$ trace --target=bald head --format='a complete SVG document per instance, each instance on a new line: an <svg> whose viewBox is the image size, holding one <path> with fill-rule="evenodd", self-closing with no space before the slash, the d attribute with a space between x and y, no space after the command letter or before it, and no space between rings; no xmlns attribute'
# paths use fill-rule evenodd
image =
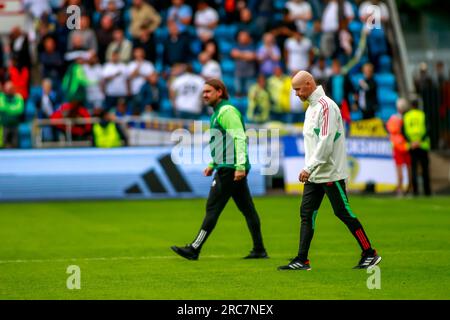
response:
<svg viewBox="0 0 450 320"><path fill-rule="evenodd" d="M292 86L295 91L297 96L303 101L307 100L310 95L316 90L317 86L313 77L309 72L305 71L299 71L292 79Z"/></svg>

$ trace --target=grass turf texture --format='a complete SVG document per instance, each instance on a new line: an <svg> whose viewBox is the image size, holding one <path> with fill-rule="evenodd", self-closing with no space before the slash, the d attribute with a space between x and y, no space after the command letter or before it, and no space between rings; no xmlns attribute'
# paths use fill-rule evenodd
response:
<svg viewBox="0 0 450 320"><path fill-rule="evenodd" d="M384 258L381 264L381 289L368 290L366 283L370 275L364 270L352 270L359 258L359 247L344 225L333 214L328 199L324 200L316 221L316 231L310 251L312 271L276 271L277 266L288 263L288 259L296 255L299 235L299 197L256 197L255 202L261 218L263 234L270 259L251 261L241 259L251 248L251 239L243 218L232 201L228 204L211 236L204 247L199 261L188 261L177 256L169 249L171 245L183 245L193 240L203 219L205 200L97 201L76 202L0 203L0 299L448 299L450 295L449 250L450 198L439 197L427 199L402 199L350 196L350 204L364 226L374 246ZM68 265L78 265L81 269L81 290L68 290L66 286Z"/></svg>

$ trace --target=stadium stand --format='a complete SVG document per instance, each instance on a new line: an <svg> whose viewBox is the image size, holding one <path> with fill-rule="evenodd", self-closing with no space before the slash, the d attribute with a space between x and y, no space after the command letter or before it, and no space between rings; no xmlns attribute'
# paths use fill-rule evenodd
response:
<svg viewBox="0 0 450 320"><path fill-rule="evenodd" d="M275 26L282 25L286 33L282 36L277 34L277 44L283 43L295 30L297 17L292 16L288 9L288 2L306 3L312 12L311 17L305 24L304 37L311 39L313 46L312 55L308 57L310 68L321 55L320 38L323 34L316 27L328 6L338 5L338 1L322 1L278 0L269 2L241 1L231 1L234 5L234 10L225 7L224 0L208 1L209 6L218 13L219 21L213 32L213 40L217 43L218 53L210 52L197 36L194 20L197 1L184 1L120 0L95 2L80 0L68 0L66 1L48 1L51 10L44 11L40 17L30 18L32 28L23 31L12 28L9 38L2 43L6 53L1 68L3 77L2 84L8 77L8 61L14 57L18 58L20 63L29 68L32 75L30 82L30 96L33 97L43 77L39 55L42 51L43 41L48 37L52 37L58 42L55 54L65 58L63 70L69 70L69 66L77 63L82 66L96 53L90 48L85 47L87 34L98 29L103 16L110 15L125 34L125 38L136 45L129 31L133 19L132 8L139 10L145 6L151 6L159 15L160 23L156 29L152 31L145 23L141 27L141 33L148 33L148 43L155 48L156 55L154 60L150 62L159 76L160 99L159 104L160 108L152 113L155 117L170 118L174 116L173 107L168 91L168 85L180 74L175 71L174 62L190 63L195 73L200 74L202 66L198 60L199 53L207 51L220 64L223 81L227 86L231 95L231 100L245 115L247 107L247 97L235 97L235 80L236 62L230 55L232 49L237 47L236 35L239 30L247 29L253 37L252 45L256 51L262 44L262 35L266 32L274 32ZM383 27L367 31L364 23L360 18L359 7L362 1L348 1L353 11L353 18L336 17L340 22L340 29L334 33L336 47L331 57L326 59L326 63L329 67L334 59L340 60L353 85L353 91L346 99L352 107L351 116L353 121L361 119L361 113L357 106L358 83L362 78L361 67L368 62L375 66L375 79L377 86L378 109L375 115L385 121L395 112L395 103L398 96L397 79L393 69L393 55ZM178 28L185 29L183 36L189 39L189 47L183 52L168 52L164 45L170 41L177 43L182 36L171 36L169 32L168 23L171 19L169 14L175 10L182 11L187 21L177 23ZM20 143L17 147L31 147L33 139L31 136L33 123L39 110L30 97L26 102L21 124L18 129ZM80 30L69 30L64 24L67 20L66 8L72 4L78 5L81 9L81 14L91 21L90 25L82 25ZM74 79L66 72L63 77L52 79L62 97L68 96L64 89L69 85L82 87L86 85L83 79ZM126 112L117 112L117 105L103 105L105 109L118 113L136 116L142 115L130 110L131 96L126 97L127 108ZM251 23L243 23L239 14L246 6L253 10ZM68 51L68 39L73 40L75 33L81 34L81 42L76 49ZM127 77L141 77L141 83L148 81L135 70L128 70ZM263 3L271 5L271 19L265 19L264 13L267 8L260 8ZM25 50L32 53L29 61L23 60ZM286 62L283 55L280 64L286 73ZM86 106L94 117L99 111ZM103 88L103 81L115 81L104 77L99 85ZM103 67L107 61L98 61L99 66ZM175 61L166 61L168 53ZM255 29L260 33L260 38L255 38ZM21 49L18 43L24 39L29 41L24 41ZM285 14L291 21L282 21ZM205 112L198 118L207 119ZM110 2L106 8L102 5Z"/></svg>

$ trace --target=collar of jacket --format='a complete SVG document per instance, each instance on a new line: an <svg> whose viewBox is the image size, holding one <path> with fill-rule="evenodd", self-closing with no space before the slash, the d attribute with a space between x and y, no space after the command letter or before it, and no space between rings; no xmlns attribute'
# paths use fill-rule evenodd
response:
<svg viewBox="0 0 450 320"><path fill-rule="evenodd" d="M309 104L313 106L317 104L320 99L324 96L325 96L325 93L321 85L319 85L315 90L308 98L307 100Z"/></svg>

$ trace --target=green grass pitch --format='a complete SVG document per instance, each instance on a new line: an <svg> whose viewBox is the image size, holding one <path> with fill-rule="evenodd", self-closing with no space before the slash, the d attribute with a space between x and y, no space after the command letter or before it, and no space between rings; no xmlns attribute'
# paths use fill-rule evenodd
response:
<svg viewBox="0 0 450 320"><path fill-rule="evenodd" d="M313 299L450 299L450 234L450 197L403 199L379 197L365 197L353 195L350 199L350 204L365 228L374 246L383 258L380 265L381 277L381 289L367 289L367 279L372 275L363 270L352 270L359 258L359 247L344 225L333 215L329 201L325 198L316 220L316 231L310 251L312 271L281 272L275 269L297 253L299 234L299 209L300 197L286 196L254 198L261 218L264 241L271 259L251 261L241 259L251 248L251 239L244 220L232 201L228 204L211 236L208 240L198 261L187 261L175 255L170 249L170 245L183 245L193 240L203 219L205 200L94 201L70 202L0 203L0 299L284 299L294 300ZM69 290L66 286L68 265L78 265L81 271L81 290Z"/></svg>

